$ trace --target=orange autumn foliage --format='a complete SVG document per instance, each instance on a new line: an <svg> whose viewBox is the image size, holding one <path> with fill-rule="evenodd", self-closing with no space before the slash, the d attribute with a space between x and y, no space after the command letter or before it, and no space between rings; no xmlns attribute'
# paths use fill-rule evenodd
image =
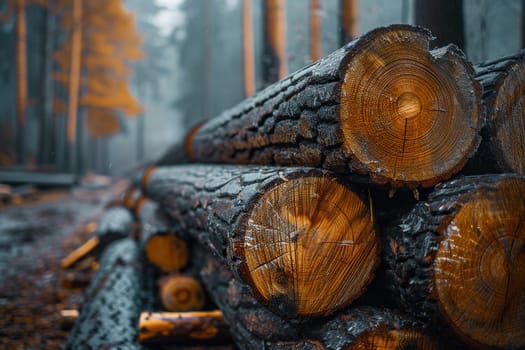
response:
<svg viewBox="0 0 525 350"><path fill-rule="evenodd" d="M99 138L111 136L120 129L118 113L122 113L130 118L143 112L143 108L131 92L128 85L132 73L131 64L136 61L143 59L144 55L141 49L141 38L136 30L134 16L123 7L122 0L81 0L82 11L81 27L80 77L71 77L72 51L74 47L73 35L64 42L60 50L54 53L54 58L60 68L54 75L55 80L61 83L67 88L72 83L71 78L78 79L79 89L78 106L83 108L86 130L91 136ZM57 0L57 7L63 15L61 24L64 30L70 33L75 33L73 16L69 13L72 9L72 0Z"/></svg>

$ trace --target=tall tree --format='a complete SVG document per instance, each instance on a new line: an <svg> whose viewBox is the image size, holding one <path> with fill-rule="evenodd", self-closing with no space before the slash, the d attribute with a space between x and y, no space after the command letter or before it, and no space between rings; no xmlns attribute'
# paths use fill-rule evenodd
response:
<svg viewBox="0 0 525 350"><path fill-rule="evenodd" d="M25 160L25 151L24 132L27 97L27 79L26 46L26 35L25 0L16 0L16 22L17 44L17 127L17 160L19 164L23 164Z"/></svg>
<svg viewBox="0 0 525 350"><path fill-rule="evenodd" d="M358 36L358 29L357 25L358 21L358 0L340 0L340 22L341 30L340 45L343 45L351 41Z"/></svg>
<svg viewBox="0 0 525 350"><path fill-rule="evenodd" d="M286 25L285 0L264 0L264 14L265 18L264 25L265 28L264 33L265 43L264 50L263 71L265 84L269 84L285 77L287 73L286 46Z"/></svg>
<svg viewBox="0 0 525 350"><path fill-rule="evenodd" d="M244 92L246 97L253 95L255 91L255 79L253 35L253 25L252 0L243 0L243 31L242 29L243 37L243 57L244 79Z"/></svg>
<svg viewBox="0 0 525 350"><path fill-rule="evenodd" d="M321 7L320 0L311 0L310 3L310 57L311 61L316 61L320 59L322 55L322 46L321 44L322 40L321 36L322 32L322 28Z"/></svg>

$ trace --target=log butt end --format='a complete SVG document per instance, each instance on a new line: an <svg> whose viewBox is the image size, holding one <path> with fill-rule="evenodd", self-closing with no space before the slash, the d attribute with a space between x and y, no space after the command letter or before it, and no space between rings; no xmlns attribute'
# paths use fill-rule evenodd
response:
<svg viewBox="0 0 525 350"><path fill-rule="evenodd" d="M275 312L286 318L320 315L327 315L348 304L360 296L373 277L373 271L378 263L379 245L368 202L351 190L323 172L323 176L308 176L284 180L268 189L256 203L252 210L242 218L244 234L240 240L234 241L233 255L241 259L240 271L242 276L253 288L255 296Z"/></svg>
<svg viewBox="0 0 525 350"><path fill-rule="evenodd" d="M441 229L442 240L436 253L434 284L440 313L458 333L472 343L503 349L518 349L525 346L525 295L523 288L525 281L525 178L508 178L491 186L483 187L464 198L452 220Z"/></svg>
<svg viewBox="0 0 525 350"><path fill-rule="evenodd" d="M373 31L362 38L351 57L341 65L342 77L340 119L344 142L343 149L355 160L357 171L371 174L376 181L396 186L429 187L451 176L462 168L479 144L480 112L480 87L474 76L472 67L455 46L429 51L430 33L411 27L398 25Z"/></svg>
<svg viewBox="0 0 525 350"><path fill-rule="evenodd" d="M148 240L145 246L145 253L148 260L153 264L158 267L164 272L168 273L173 271L177 271L183 268L187 265L189 257L188 248L186 242L174 234L166 234L162 235L155 235Z"/></svg>

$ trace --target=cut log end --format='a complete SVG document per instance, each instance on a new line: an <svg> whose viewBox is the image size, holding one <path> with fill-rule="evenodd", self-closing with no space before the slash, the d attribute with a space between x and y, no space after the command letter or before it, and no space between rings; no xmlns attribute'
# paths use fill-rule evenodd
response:
<svg viewBox="0 0 525 350"><path fill-rule="evenodd" d="M431 186L451 176L462 167L477 147L480 121L480 86L473 78L473 70L456 48L451 46L433 51L428 50L430 35L426 32L403 26L394 26L389 30L381 29L371 32L369 40L362 40L360 48L350 60L341 66L344 72L340 102L340 117L345 151L361 164L361 173L370 172L375 180L395 186Z"/></svg>
<svg viewBox="0 0 525 350"><path fill-rule="evenodd" d="M191 276L177 275L169 276L160 281L160 299L165 309L169 311L193 311L203 309L205 302L205 296L204 291L200 282Z"/></svg>
<svg viewBox="0 0 525 350"><path fill-rule="evenodd" d="M347 187L329 177L309 175L274 184L244 217L244 233L242 240L234 242L233 255L241 257L242 265L240 270L244 277L254 288L255 295L273 310L285 317L326 315L350 303L360 295L373 277L373 271L378 262L379 244L372 220L369 204Z"/></svg>
<svg viewBox="0 0 525 350"><path fill-rule="evenodd" d="M188 250L187 245L184 240L181 239L174 234L166 234L164 235L155 235L148 240L145 246L145 251L147 259L153 264L158 267L163 271L168 273L169 272L180 270L186 266L188 262Z"/></svg>
<svg viewBox="0 0 525 350"><path fill-rule="evenodd" d="M512 172L525 174L525 71L525 58L522 58L520 62L512 66L497 92L497 96L492 109L492 114L488 117L494 121L494 139L490 140L493 142L504 169L508 172Z"/></svg>
<svg viewBox="0 0 525 350"><path fill-rule="evenodd" d="M468 201L461 205L455 216L441 232L443 239L436 254L435 271L435 289L438 299L440 312L459 333L476 343L497 348L516 349L525 346L525 294L522 289L525 283L525 180L517 178L503 180L491 189L481 188L468 197Z"/></svg>

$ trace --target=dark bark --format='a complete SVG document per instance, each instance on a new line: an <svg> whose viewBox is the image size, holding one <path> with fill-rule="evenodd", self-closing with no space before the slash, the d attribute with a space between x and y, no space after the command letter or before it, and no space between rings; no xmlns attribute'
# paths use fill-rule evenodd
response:
<svg viewBox="0 0 525 350"><path fill-rule="evenodd" d="M390 224L391 229L386 232L383 243L389 287L395 298L404 309L425 322L426 326L440 330L453 331L469 344L482 348L518 349L524 346L523 339L524 320L523 313L525 301L521 292L513 292L523 279L523 273L519 272L523 254L518 252L525 240L523 225L525 218L525 208L523 200L525 193L525 180L523 176L506 174L464 177L438 186L426 202L419 202L413 210ZM497 273L492 269L503 266Z"/></svg>
<svg viewBox="0 0 525 350"><path fill-rule="evenodd" d="M202 280L209 295L222 312L225 322L229 325L231 334L234 341L240 349L258 349L269 348L281 342L289 342L294 343L300 341L298 327L271 312L254 298L251 293L249 287L235 279L229 269L212 255L203 252L201 258L205 265L201 272Z"/></svg>
<svg viewBox="0 0 525 350"><path fill-rule="evenodd" d="M422 331L422 324L417 320L389 309L366 307L362 307L341 312L328 320L312 324L305 332L314 344L319 344L324 350L353 348L360 349L409 349L432 350L443 349L436 340L429 335Z"/></svg>
<svg viewBox="0 0 525 350"><path fill-rule="evenodd" d="M430 29L436 37L433 43L439 47L452 43L463 49L465 48L465 34L463 16L463 1L451 0L416 0L415 5L415 23L422 26Z"/></svg>
<svg viewBox="0 0 525 350"><path fill-rule="evenodd" d="M87 290L84 304L66 345L66 349L142 349L135 341L138 331L137 324L142 307L140 292L143 278L139 261L140 251L137 243L130 239L124 239L113 243L104 251L100 261L100 267Z"/></svg>
<svg viewBox="0 0 525 350"><path fill-rule="evenodd" d="M132 215L128 209L123 207L112 207L105 211L98 223L96 234L100 241L101 249L103 249L110 243L114 241L128 236L133 233L133 224L134 220Z"/></svg>
<svg viewBox="0 0 525 350"><path fill-rule="evenodd" d="M289 168L189 165L158 168L150 175L145 190L147 196L160 204L167 213L180 225L182 229L217 256L232 269L237 277L253 287L258 299L280 314L292 317L326 315L350 303L360 295L373 277L372 272L378 261L374 258L379 251L375 236L366 190L343 182L331 173L323 170L307 168ZM312 288L325 300L320 304L313 301ZM338 274L338 279L323 282L327 277L327 270ZM277 288L273 282L267 283L268 279L276 279L281 287ZM287 254L291 259L278 259ZM315 214L329 212L330 216ZM317 287L310 285L308 281L313 281ZM308 208L318 208L314 212ZM303 259L299 262L299 253Z"/></svg>
<svg viewBox="0 0 525 350"><path fill-rule="evenodd" d="M478 145L479 85L474 81L472 69L458 49L452 46L428 52L430 33L420 28L400 25L377 29L350 43L321 60L290 75L207 122L191 138L191 153L186 155L191 160L199 162L214 162L244 164L291 165L319 167L342 173L359 173L368 176L375 182L397 186L431 186L459 171ZM405 52L412 50L411 57L404 65L394 60L387 62L389 69L399 70L399 79L406 74L422 74L418 83L433 85L421 87L399 82L401 89L393 89L389 102L369 97L391 82L379 83L364 94L364 101L346 102L356 93L346 90L365 81L375 81L369 70L359 71L360 65L370 64L377 55L382 56L377 51L390 44L402 47ZM406 165L405 149L415 142L384 146L396 139L406 140L407 124L415 135L424 134L421 130L413 130L419 123L408 122L418 110L425 117L416 116L424 124L447 120L441 127L432 126L429 130L440 130L439 142L418 151L410 149L415 153L424 155L432 151L431 161L425 156L414 158ZM386 133L390 136L393 128L380 126L390 123L395 112L383 112L387 103L400 113L406 114L405 131L401 125L393 137L377 137ZM422 102L416 109L406 109L406 98L423 90L440 95L426 101L426 95L416 96L412 101ZM373 132L369 135L360 129L359 123L369 123ZM353 120L353 111L363 114L364 122ZM429 169L419 172L410 172L418 164ZM451 144L446 152L436 151L443 144ZM385 114L383 123L374 118L379 114ZM162 160L163 165L171 158L167 153ZM393 149L400 152L395 156L388 156ZM426 66L425 70L415 70L411 67ZM367 153L377 146L377 151L374 155ZM458 104L442 102L456 100ZM382 162L382 157L389 158L388 162ZM410 89L408 96L402 89ZM444 140L443 134L451 135ZM429 70L434 73L426 77ZM365 90L361 85L357 91ZM391 102L397 100L397 107Z"/></svg>
<svg viewBox="0 0 525 350"><path fill-rule="evenodd" d="M483 85L483 101L486 117L485 124L481 131L482 139L479 149L474 158L470 161L466 170L471 173L505 173L509 172L525 174L525 108L524 104L525 86L525 50L513 55L500 58L496 60L475 65L476 79Z"/></svg>

